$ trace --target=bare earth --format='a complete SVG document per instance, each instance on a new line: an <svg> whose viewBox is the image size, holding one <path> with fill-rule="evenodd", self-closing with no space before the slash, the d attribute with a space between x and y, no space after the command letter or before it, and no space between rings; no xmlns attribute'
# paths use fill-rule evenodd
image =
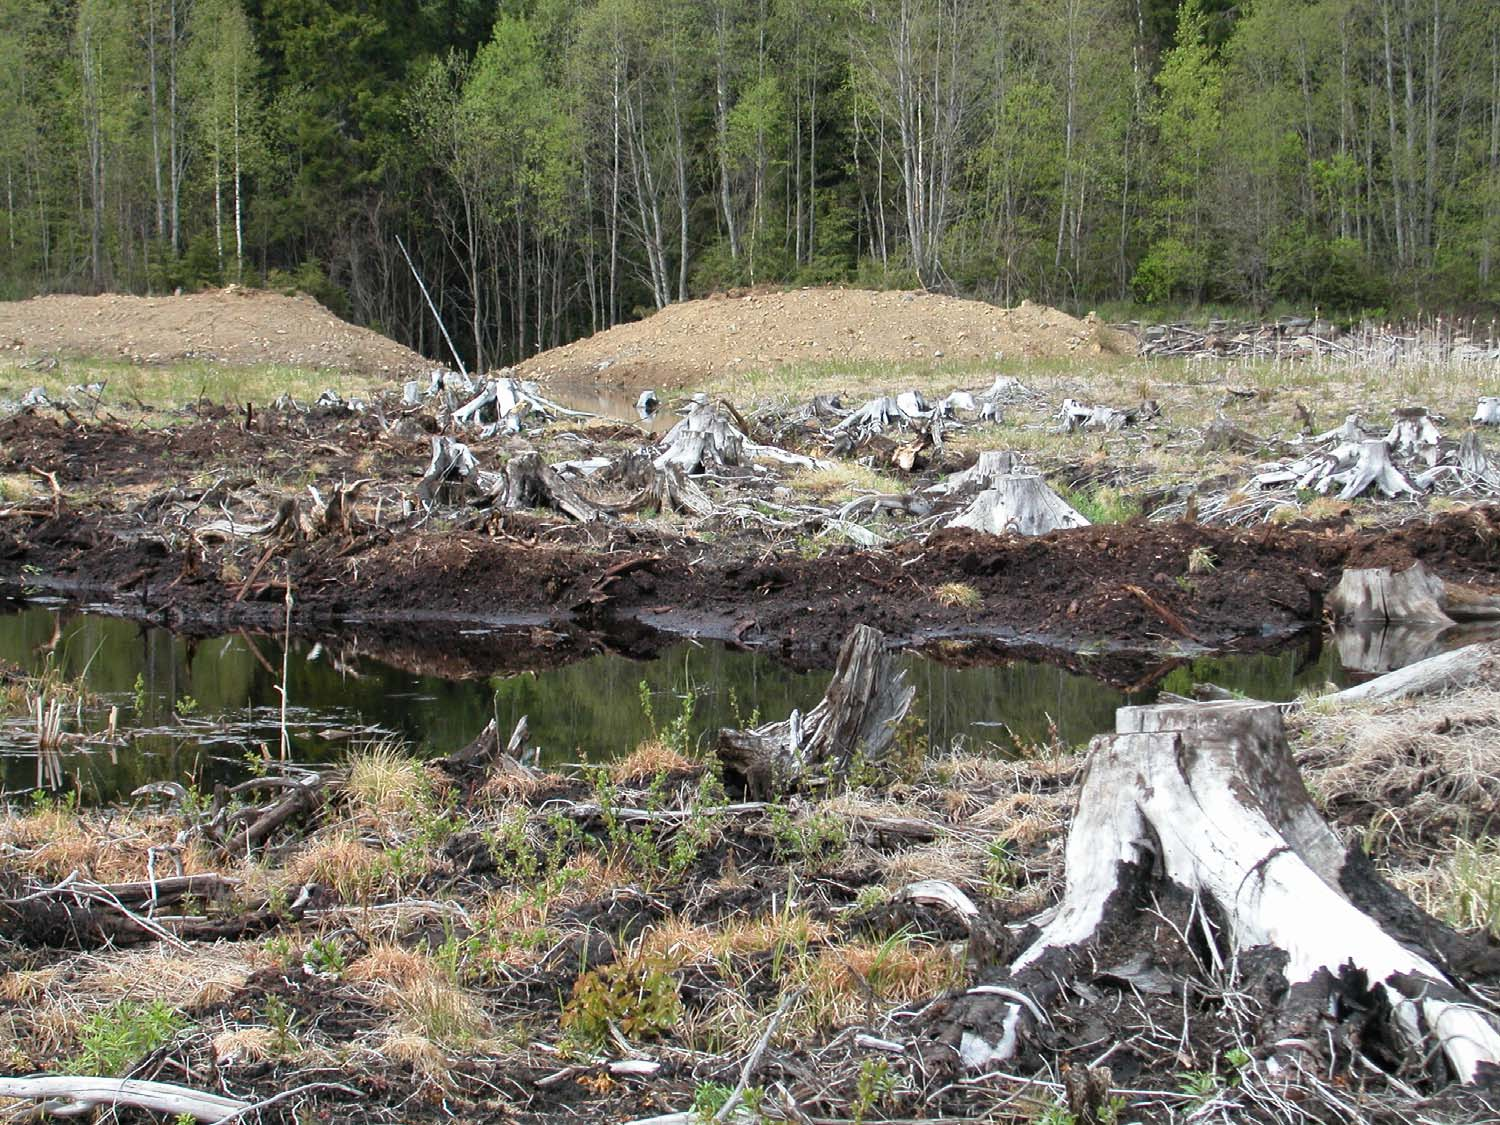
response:
<svg viewBox="0 0 1500 1125"><path fill-rule="evenodd" d="M1081 320L1049 307L1024 302L1014 310L931 293L830 289L805 289L787 292L765 291L714 297L671 305L642 321L628 323L531 358L519 366L520 375L541 381L590 379L630 387L680 388L704 377L809 362L868 361L909 361L939 358L992 360L999 353L1037 358L1108 353L1134 354L1134 341L1091 316Z"/></svg>
<svg viewBox="0 0 1500 1125"><path fill-rule="evenodd" d="M0 351L31 358L82 356L147 364L200 360L236 365L271 364L348 371L374 376L417 377L436 365L409 349L370 330L344 322L311 297L232 287L189 295L146 298L114 294L98 296L53 295L0 304Z"/></svg>

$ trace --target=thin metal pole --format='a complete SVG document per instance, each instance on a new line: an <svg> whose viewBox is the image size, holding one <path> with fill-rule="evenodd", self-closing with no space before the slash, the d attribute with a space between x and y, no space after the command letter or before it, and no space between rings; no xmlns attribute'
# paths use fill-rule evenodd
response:
<svg viewBox="0 0 1500 1125"><path fill-rule="evenodd" d="M456 348L431 297L400 236L396 235L396 241L432 313L456 363L466 381L468 377L465 365Z"/></svg>

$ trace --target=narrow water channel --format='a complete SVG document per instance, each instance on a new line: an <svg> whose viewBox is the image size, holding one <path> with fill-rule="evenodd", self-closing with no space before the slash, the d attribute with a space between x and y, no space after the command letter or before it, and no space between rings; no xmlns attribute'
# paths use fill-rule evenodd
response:
<svg viewBox="0 0 1500 1125"><path fill-rule="evenodd" d="M764 654L736 651L717 644L679 643L648 662L605 653L559 668L460 681L397 668L335 644L294 640L287 653L276 638L242 633L196 640L114 617L36 605L0 616L0 675L7 664L86 689L80 702L71 686L53 689L50 697L63 699L64 747L57 754L37 755L37 729L20 684L6 684L6 708L0 719L0 781L10 796L39 788L76 789L85 802L114 801L146 781L177 780L203 785L244 775L247 755L280 754L284 678L287 732L294 761L332 762L361 741L398 736L426 756L447 753L471 740L492 716L506 732L525 714L543 765L605 760L628 751L689 708L691 737L704 740L721 726L779 719L816 703L826 687L827 671L795 672ZM961 742L984 753L1013 754L1016 741L1081 743L1112 726L1114 709L1206 681L1262 699L1285 700L1306 688L1344 681L1335 645L1316 650L1305 646L1270 654L1209 657L1183 662L1151 687L1128 695L1098 680L1039 662L1017 661L978 667L954 667L911 653L899 660L918 692L914 709L935 749ZM118 716L114 740L103 738L112 708Z"/></svg>

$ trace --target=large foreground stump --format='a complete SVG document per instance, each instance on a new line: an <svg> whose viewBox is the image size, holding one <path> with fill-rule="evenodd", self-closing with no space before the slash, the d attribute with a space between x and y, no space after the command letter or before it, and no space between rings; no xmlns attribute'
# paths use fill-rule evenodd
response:
<svg viewBox="0 0 1500 1125"><path fill-rule="evenodd" d="M1452 967L1466 961L1466 942L1425 915L1382 879L1359 849L1346 851L1311 802L1287 746L1280 711L1272 704L1232 701L1120 709L1116 735L1095 738L1066 850L1066 891L1057 908L1038 919L1029 946L1006 966L981 965L980 983L949 1007L943 1034L971 1068L981 1069L1034 1050L1049 1010L1069 988L1098 995L1101 981L1136 978L1179 979L1183 966L1151 964L1172 933L1201 946L1199 969L1211 987L1226 993L1259 981L1256 1043L1268 1073L1287 1074L1310 1061L1319 1072L1350 1062L1354 1052L1380 1057L1391 1068L1470 1083L1486 1076L1500 1057L1500 1035L1486 1006L1465 990ZM1148 964L1100 974L1128 954Z"/></svg>

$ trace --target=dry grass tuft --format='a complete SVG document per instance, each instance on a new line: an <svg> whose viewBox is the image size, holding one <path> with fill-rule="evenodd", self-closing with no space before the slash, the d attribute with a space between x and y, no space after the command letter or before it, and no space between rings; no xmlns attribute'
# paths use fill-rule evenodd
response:
<svg viewBox="0 0 1500 1125"><path fill-rule="evenodd" d="M354 904L368 903L391 881L390 868L384 853L370 846L345 829L312 841L290 859L285 869L293 884L317 882L332 888L344 902Z"/></svg>
<svg viewBox="0 0 1500 1125"><path fill-rule="evenodd" d="M1326 809L1364 823L1379 817L1389 818L1379 829L1394 841L1433 846L1468 823L1475 810L1500 807L1500 689L1482 684L1454 694L1369 706L1310 707L1294 719L1299 760L1308 783Z"/></svg>
<svg viewBox="0 0 1500 1125"><path fill-rule="evenodd" d="M281 1057L287 1044L284 1037L272 1028L260 1026L242 1026L228 1029L214 1036L210 1042L216 1063L221 1066L239 1066L270 1061Z"/></svg>
<svg viewBox="0 0 1500 1125"><path fill-rule="evenodd" d="M642 743L629 754L613 762L610 766L610 777L617 785L649 781L659 775L687 771L695 768L698 764L657 740L649 740Z"/></svg>
<svg viewBox="0 0 1500 1125"><path fill-rule="evenodd" d="M420 1080L439 1086L447 1086L450 1076L447 1057L439 1045L424 1036L406 1031L394 1030L380 1044L376 1051L384 1058L395 1064L409 1066Z"/></svg>
<svg viewBox="0 0 1500 1125"><path fill-rule="evenodd" d="M404 989L422 982L437 980L444 976L441 969L426 952L405 948L394 943L381 941L373 944L365 955L352 962L343 974L344 979L358 983L386 983L398 989Z"/></svg>
<svg viewBox="0 0 1500 1125"><path fill-rule="evenodd" d="M418 981L394 992L394 1005L398 1014L397 1026L403 1034L425 1038L441 1048L454 1049L474 1045L489 1029L489 1018L475 995L447 981L429 979Z"/></svg>
<svg viewBox="0 0 1500 1125"><path fill-rule="evenodd" d="M978 607L982 603L982 598L978 590L970 584L961 582L949 582L935 588L932 595L932 600L945 607L970 609Z"/></svg>
<svg viewBox="0 0 1500 1125"><path fill-rule="evenodd" d="M180 821L159 815L132 817L130 833L121 834L104 811L78 811L59 804L50 804L22 813L13 811L0 817L0 847L10 871L43 880L57 881L76 871L80 877L100 882L121 882L147 879L149 850L154 842L172 837L181 827ZM185 873L192 874L215 869L205 852L195 843L183 849L182 858Z"/></svg>
<svg viewBox="0 0 1500 1125"><path fill-rule="evenodd" d="M379 817L411 814L428 808L432 803L434 787L432 779L423 763L414 757L402 742L394 740L384 740L352 750L347 762L347 775L344 784L345 793L356 808Z"/></svg>

